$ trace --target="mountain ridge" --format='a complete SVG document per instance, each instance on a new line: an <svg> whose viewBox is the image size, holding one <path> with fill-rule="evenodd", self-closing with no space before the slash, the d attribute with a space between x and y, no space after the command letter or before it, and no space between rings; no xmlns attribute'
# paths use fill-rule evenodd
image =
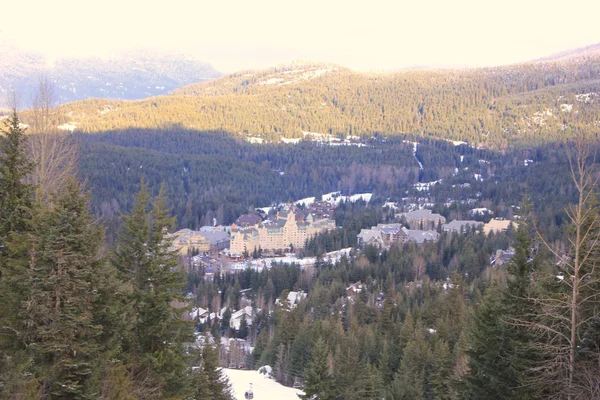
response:
<svg viewBox="0 0 600 400"><path fill-rule="evenodd" d="M40 76L48 77L54 83L56 101L60 104L91 98L102 98L135 100L165 94L181 86L222 76L209 64L198 60L184 53L172 53L149 49L136 49L103 58L95 57L64 57L52 60L39 53L24 51L5 43L0 43L0 51L3 55L0 65L0 91L5 93L14 89L24 101L28 101L35 91ZM6 105L3 97L0 101L0 106Z"/></svg>

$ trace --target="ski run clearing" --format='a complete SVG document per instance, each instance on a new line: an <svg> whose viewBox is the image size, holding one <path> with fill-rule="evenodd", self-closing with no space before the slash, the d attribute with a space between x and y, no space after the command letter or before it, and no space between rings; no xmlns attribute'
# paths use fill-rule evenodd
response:
<svg viewBox="0 0 600 400"><path fill-rule="evenodd" d="M244 394L250 387L250 383L252 383L252 390L254 394L254 400L274 400L299 399L298 394L303 394L302 391L284 386L269 378L257 371L232 369L222 368L229 379L234 397L238 400L245 400Z"/></svg>

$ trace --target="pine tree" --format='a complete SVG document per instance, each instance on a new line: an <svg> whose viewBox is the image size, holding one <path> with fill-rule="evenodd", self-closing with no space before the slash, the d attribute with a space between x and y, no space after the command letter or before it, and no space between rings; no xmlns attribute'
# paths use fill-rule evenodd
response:
<svg viewBox="0 0 600 400"><path fill-rule="evenodd" d="M208 399L215 400L232 400L233 398L231 386L227 377L219 366L218 359L218 351L216 347L206 342L202 349L201 354L200 366L194 370L192 374L193 396L192 398L198 400Z"/></svg>
<svg viewBox="0 0 600 400"><path fill-rule="evenodd" d="M425 398L425 381L429 367L430 359L430 354L428 346L423 333L423 328L420 323L417 323L405 346L402 359L399 370L396 374L391 386L394 390L392 397L394 399L414 399L416 400Z"/></svg>
<svg viewBox="0 0 600 400"><path fill-rule="evenodd" d="M450 388L452 369L452 357L447 343L442 340L438 340L435 344L434 351L434 355L432 363L432 369L429 380L431 391L436 399L443 400L449 400L453 399Z"/></svg>
<svg viewBox="0 0 600 400"><path fill-rule="evenodd" d="M33 171L34 163L28 156L26 148L26 138L15 110L12 117L4 122L4 127L0 132L0 256L0 260L6 256L4 243L11 232L23 232L26 228L26 221L29 217L31 211L33 187L25 182L25 178Z"/></svg>
<svg viewBox="0 0 600 400"><path fill-rule="evenodd" d="M315 398L321 400L332 400L336 398L335 394L333 378L330 373L328 363L329 350L326 342L320 337L312 348L311 355L311 359L305 371L304 378L304 395L299 397L306 400Z"/></svg>
<svg viewBox="0 0 600 400"><path fill-rule="evenodd" d="M341 398L348 399L360 399L365 398L366 394L368 376L366 372L366 361L361 358L361 351L357 334L356 329L351 329L346 337L345 336L336 352L334 363L334 378L336 391Z"/></svg>
<svg viewBox="0 0 600 400"><path fill-rule="evenodd" d="M178 268L177 252L172 248L172 238L167 234L174 222L166 206L165 190L164 185L152 205L152 211L148 214L149 195L144 181L137 196L135 205L130 215L126 216L115 256L115 262L124 278L130 282L132 289L129 304L133 317L132 332L127 340L127 348L130 366L141 374L138 378L148 380L159 388L165 398L186 392L189 383L187 369L189 362L183 343L193 340L193 326L181 317L186 308L176 308L171 304L175 301L183 302L182 290L184 283L182 272Z"/></svg>
<svg viewBox="0 0 600 400"><path fill-rule="evenodd" d="M17 398L21 395L34 398L32 393L36 393L38 384L36 378L25 374L30 357L24 351L23 341L21 339L24 326L19 318L19 310L26 299L28 291L25 282L27 274L27 242L21 239L14 240L30 230L31 213L34 188L24 181L32 173L34 164L26 152L27 144L17 113L13 111L13 116L4 122L4 127L0 132L0 305L0 376L0 396Z"/></svg>
<svg viewBox="0 0 600 400"><path fill-rule="evenodd" d="M531 275L533 264L529 260L530 239L524 227L521 227L517 234L516 252L511 261L508 268L513 277L504 291L496 287L490 288L472 316L468 342L469 372L465 378L466 390L464 394L465 398L491 398L520 399L530 397L532 388L527 381L529 370L539 355L531 348L534 338L530 332L522 326L527 320L532 318L535 310L528 294L531 289Z"/></svg>
<svg viewBox="0 0 600 400"><path fill-rule="evenodd" d="M94 222L88 210L89 195L81 195L81 187L72 179L53 202L51 208L39 208L34 212L32 233L28 235L31 255L29 273L26 283L29 290L25 309L21 309L21 317L25 322L27 329L23 338L30 352L34 366L32 371L42 380L45 394L51 398L72 399L98 398L98 390L96 381L100 360L99 338L102 332L102 326L95 324L94 309L101 289L95 276L103 261L101 250L103 243L103 232Z"/></svg>

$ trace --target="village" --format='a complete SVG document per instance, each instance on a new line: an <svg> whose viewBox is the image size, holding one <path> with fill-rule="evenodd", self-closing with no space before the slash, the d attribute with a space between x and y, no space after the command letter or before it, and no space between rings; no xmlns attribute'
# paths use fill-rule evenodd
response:
<svg viewBox="0 0 600 400"><path fill-rule="evenodd" d="M338 229L333 218L336 206L342 201L371 200L370 194L347 197L329 194L319 199L310 198L274 207L260 208L251 213L240 215L231 226L204 226L197 230L183 229L172 234L174 250L178 252L182 263L188 270L202 274L204 280L212 281L216 275L237 274L249 269L259 272L277 265L295 265L311 273L320 262L335 264L343 258L350 259L368 246L381 251L412 242L419 246L427 242L439 240L442 232L462 234L479 229L485 234L505 231L511 227L516 230L517 222L501 218L492 218L487 223L474 219L447 221L445 217L427 208L430 204L419 202L402 205L386 201L382 206L392 211L394 222L380 223L369 228L362 229L355 239L358 245L323 254L319 257L302 257L302 251L307 240L318 234ZM308 296L303 290L286 292L272 304L266 304L264 311L250 300L249 289L240 287L239 308L217 302L208 308L193 305L193 297L190 293L190 302L182 305L188 307L187 319L192 320L200 330L215 326L225 335L218 335L221 365L228 368L241 369L253 367L251 356L254 344L249 333L259 314L266 312L270 315L276 307L292 310ZM514 253L514 249L498 249L490 258L490 266L498 266L507 261ZM347 301L351 301L367 289L365 282L356 281L346 288ZM474 208L468 214L475 217L491 213L488 209ZM373 301L375 307L382 308L385 294L379 293ZM199 333L199 340L215 340L211 334L207 338ZM443 289L449 288L452 283L446 282ZM420 285L418 281L410 285Z"/></svg>

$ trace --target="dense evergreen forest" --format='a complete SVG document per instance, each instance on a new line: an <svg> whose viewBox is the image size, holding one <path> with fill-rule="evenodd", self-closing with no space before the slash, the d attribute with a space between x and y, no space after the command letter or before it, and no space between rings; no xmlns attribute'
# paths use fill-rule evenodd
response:
<svg viewBox="0 0 600 400"><path fill-rule="evenodd" d="M287 386L301 381L307 398L330 399L599 399L600 347L597 310L600 280L596 266L600 223L596 202L592 200L597 173L588 148L578 147L572 160L573 174L571 184L577 187L574 202L561 224L565 236L552 243L546 232L540 233L538 217L531 204L521 202L519 230L487 235L477 230L442 234L439 240L419 246L411 243L383 250L371 247L357 250L335 263L322 260L312 269L291 265L282 265L260 271L249 269L235 275L215 275L214 280L203 280L201 272L188 275L188 290L196 294L197 304L208 309L239 309L243 301L237 288L244 289L257 313L253 324L233 331L220 325L199 325L199 329L250 340L255 346L250 361L251 366L272 365L276 379ZM343 231L321 235L307 244L307 253L317 254L351 245L346 233L385 219L386 213L358 204L343 204L336 218ZM490 265L490 254L513 245L515 253L507 263ZM289 291L309 293L307 298L295 303L287 302Z"/></svg>
<svg viewBox="0 0 600 400"><path fill-rule="evenodd" d="M92 192L91 202L94 213L102 217L112 237L118 225L118 213L130 210L142 176L152 192L157 194L161 183L165 181L168 198L179 227L197 228L203 225L211 225L215 217L218 224L231 224L238 216L256 208L336 191L348 194L371 192L376 206L386 200L399 201L407 196L422 197L437 205L437 210L449 218L468 217L467 210L476 207L486 207L494 211L496 216L510 218L515 208L522 201L524 193L529 193L543 227L553 235L564 219L564 204L575 199L575 191L568 174L567 146L560 143L511 151L507 154L429 139L420 138L415 156L411 136L369 139L364 146L330 146L308 141L297 144L251 144L234 136L219 132L130 130L90 135L81 134L75 137L81 148L80 175ZM440 184L431 187L430 192L419 192L413 187L414 183L441 180Z"/></svg>
<svg viewBox="0 0 600 400"><path fill-rule="evenodd" d="M174 222L167 207L164 188L152 199L143 180L130 213L125 216L113 250L107 250L102 226L98 225L89 209L89 195L73 176L54 175L36 185L30 183L37 167L44 160L31 157L29 142L49 144L26 135L15 111L4 123L0 138L0 330L0 399L232 399L229 386L219 370L217 349L209 343L200 348L196 346L193 326L182 318L187 308L173 306L178 303L185 305L183 296L184 274L178 266L178 255L172 248L172 240L167 234Z"/></svg>
<svg viewBox="0 0 600 400"><path fill-rule="evenodd" d="M258 136L271 141L279 141L281 137L302 138L304 132L316 132L342 136L350 135L371 137L375 134L392 135L407 133L419 136L466 141L477 147L485 147L503 150L523 145L537 145L562 138L565 125L590 128L598 122L600 53L597 46L586 51L554 59L501 67L458 70L422 70L383 74L362 74L331 65L296 65L279 67L264 71L246 71L176 90L173 94L135 102L96 100L87 100L62 106L53 117L56 124L73 123L77 130L92 132L131 128L211 130L228 131L240 136Z"/></svg>

